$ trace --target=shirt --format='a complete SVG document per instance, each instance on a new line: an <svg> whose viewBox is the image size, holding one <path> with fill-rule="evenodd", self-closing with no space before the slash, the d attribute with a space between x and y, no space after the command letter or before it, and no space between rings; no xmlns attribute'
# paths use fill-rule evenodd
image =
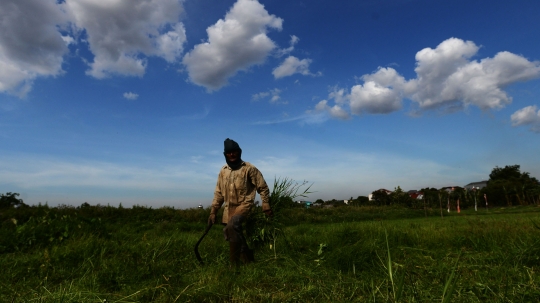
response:
<svg viewBox="0 0 540 303"><path fill-rule="evenodd" d="M222 222L226 224L234 215L247 215L254 205L254 201L257 191L262 199L262 211L270 210L269 197L269 189L261 172L254 166L248 162L243 162L239 168L234 170L227 165L223 166L219 173L213 199L211 213L215 214L224 202L225 206Z"/></svg>

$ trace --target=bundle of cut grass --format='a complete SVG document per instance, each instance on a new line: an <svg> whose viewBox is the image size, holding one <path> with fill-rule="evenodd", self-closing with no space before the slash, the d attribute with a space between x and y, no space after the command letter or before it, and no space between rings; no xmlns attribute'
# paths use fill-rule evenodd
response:
<svg viewBox="0 0 540 303"><path fill-rule="evenodd" d="M275 241L278 236L284 236L283 230L282 213L284 209L293 207L295 199L308 196L311 192L309 191L312 185L305 181L301 183L297 182L292 179L286 177L282 179L278 177L274 179L273 189L270 195L270 203L273 213L273 217L268 217L260 211L260 206L256 207L255 211L251 212L246 221L246 228L247 240L252 247L257 248L266 245L271 245L275 248Z"/></svg>

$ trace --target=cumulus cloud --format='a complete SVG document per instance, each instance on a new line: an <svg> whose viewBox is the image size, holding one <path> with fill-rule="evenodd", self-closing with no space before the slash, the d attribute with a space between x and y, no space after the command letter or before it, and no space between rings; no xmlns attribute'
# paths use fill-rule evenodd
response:
<svg viewBox="0 0 540 303"><path fill-rule="evenodd" d="M252 99L253 101L257 101L261 99L263 99L269 96L271 94L268 92L262 92L252 95Z"/></svg>
<svg viewBox="0 0 540 303"><path fill-rule="evenodd" d="M322 74L319 72L314 74L309 71L309 66L313 60L309 59L303 59L301 60L293 56L289 56L283 61L281 65L274 69L272 73L276 79L277 79L293 75L298 73L298 74L315 76L319 76Z"/></svg>
<svg viewBox="0 0 540 303"><path fill-rule="evenodd" d="M329 117L342 120L347 120L351 118L351 116L345 108L350 107L350 96L345 89L336 86L331 88L328 96L328 100L322 100L318 102L313 110L307 110L303 116L302 121L308 121L309 124L313 124L322 123L326 121ZM328 105L332 99L335 104L332 106Z"/></svg>
<svg viewBox="0 0 540 303"><path fill-rule="evenodd" d="M536 105L532 106L528 106L517 111L511 115L512 126L518 126L524 125L530 127L530 130L535 132L540 133L540 111Z"/></svg>
<svg viewBox="0 0 540 303"><path fill-rule="evenodd" d="M379 70L373 74L369 75L365 75L361 78L366 82L362 85L356 85L351 88L351 92L349 97L351 110L353 114L359 115L363 113L376 114L386 114L402 109L402 98L400 91L405 85L405 80L393 68L379 68Z"/></svg>
<svg viewBox="0 0 540 303"><path fill-rule="evenodd" d="M87 74L99 79L105 78L115 74L130 76L140 76L144 74L147 63L145 56L158 56L171 63L179 60L183 51L183 45L186 40L185 30L183 24L177 21L183 9L179 0L117 0L113 1L91 0L66 0L64 6L71 16L74 23L79 30L86 33L89 47L94 56L93 62L89 63L90 69Z"/></svg>
<svg viewBox="0 0 540 303"><path fill-rule="evenodd" d="M486 58L479 61L469 61L468 59L477 53L478 47L471 41L463 41L454 37L443 42L435 49L426 48L416 54L417 66L415 70L418 76L416 79L411 80L410 87L412 91L411 98L423 109L438 108L457 103L465 107L470 105L474 105L484 110L489 109L499 109L511 103L512 99L502 90L508 85L516 82L529 80L540 76L540 64L536 62L531 62L521 56L506 52L500 52L492 58Z"/></svg>
<svg viewBox="0 0 540 303"><path fill-rule="evenodd" d="M350 118L350 115L340 106L339 105L329 106L327 100L322 100L316 105L314 110L312 110L308 111L308 114L313 114L317 115L321 113L328 113L331 117L336 118L342 120L346 120Z"/></svg>
<svg viewBox="0 0 540 303"><path fill-rule="evenodd" d="M293 35L292 34L289 47L284 49L280 49L276 52L276 56L279 57L281 57L290 53L294 50L295 47L294 46L299 42L299 38L297 36Z"/></svg>
<svg viewBox="0 0 540 303"><path fill-rule="evenodd" d="M1 0L0 5L0 50L0 92L6 92L23 98L31 89L33 80L39 77L54 76L62 74L62 67L63 57L68 51L65 41L72 41L72 38L62 36L57 29L66 25L68 20L66 15L57 4L55 0L29 0L25 1L15 0Z"/></svg>
<svg viewBox="0 0 540 303"><path fill-rule="evenodd" d="M313 73L310 72L309 67L312 62L312 59L300 59L294 56L288 56L279 66L274 69L272 73L275 79L277 79L297 74L313 76L320 76L323 74L321 72ZM294 46L298 43L299 39L298 37L293 35L290 41L290 47L288 48L278 50L276 54L277 57L281 57L288 54L294 50Z"/></svg>
<svg viewBox="0 0 540 303"><path fill-rule="evenodd" d="M348 101L349 95L348 97L347 92L345 89L337 87L333 87L331 92L329 94L329 98L334 100L337 104L344 104Z"/></svg>
<svg viewBox="0 0 540 303"><path fill-rule="evenodd" d="M497 53L494 57L477 60L470 59L477 54L479 47L471 41L466 41L455 38L450 38L439 44L435 49L429 48L423 49L416 54L416 78L407 80L391 67L384 68L380 67L374 73L365 75L360 78L365 82L354 86L346 93L341 92L339 104L336 98L336 104L344 105L348 102L351 114L357 115L366 114L386 114L397 111L403 108L403 99L413 100L419 111L432 110L450 110L463 109L472 105L484 110L495 109L500 109L511 103L513 99L503 90L509 85L517 82L529 80L540 77L540 63L536 61L530 61L523 57L506 51Z"/></svg>
<svg viewBox="0 0 540 303"><path fill-rule="evenodd" d="M123 97L129 100L136 100L139 96L138 94L130 92L127 92L123 94Z"/></svg>
<svg viewBox="0 0 540 303"><path fill-rule="evenodd" d="M207 29L208 41L197 45L183 57L183 62L186 66L191 81L210 90L217 90L227 84L229 78L233 76L240 70L247 70L250 66L263 63L267 56L277 46L266 34L269 28L281 30L283 20L274 15L270 15L257 0L238 0L224 18L214 24Z"/></svg>
<svg viewBox="0 0 540 303"><path fill-rule="evenodd" d="M270 90L266 92L262 92L252 95L252 100L254 101L258 101L262 99L266 99L266 98L270 97L270 103L280 103L284 104L288 102L279 101L281 100L281 96L280 95L282 91L280 89L276 88Z"/></svg>
<svg viewBox="0 0 540 303"><path fill-rule="evenodd" d="M387 114L402 108L401 99L399 95L393 90L387 87L382 86L373 81L369 81L362 85L357 85L352 87L350 97L351 112L354 114L359 115L363 113L378 114Z"/></svg>
<svg viewBox="0 0 540 303"><path fill-rule="evenodd" d="M38 77L62 75L63 56L69 52L68 45L76 44L78 38L83 37L94 57L89 64L90 68L87 74L100 79L115 74L134 76L143 76L147 63L146 55L160 57L171 63L180 61L186 39L184 25L177 21L183 10L180 0L116 0L112 1L92 0L67 0L63 1L49 0L5 0L0 2L0 85L0 92L7 92L22 97L31 89L33 81Z"/></svg>

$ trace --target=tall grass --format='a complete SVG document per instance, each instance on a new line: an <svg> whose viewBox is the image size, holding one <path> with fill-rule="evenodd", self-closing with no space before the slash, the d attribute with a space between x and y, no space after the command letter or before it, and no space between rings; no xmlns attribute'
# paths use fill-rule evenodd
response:
<svg viewBox="0 0 540 303"><path fill-rule="evenodd" d="M2 235L17 238L21 235L56 235L53 240L45 240L3 251L0 255L0 302L117 302L423 302L536 302L540 295L540 228L539 207L516 207L492 210L481 213L467 210L441 220L437 209L429 217L402 209L387 208L379 212L372 208L344 208L323 210L302 209L283 211L284 216L282 228L287 237L277 237L271 250L268 244L257 249L257 262L241 268L240 274L231 273L227 265L226 245L219 230L213 228L199 249L207 265L201 268L191 252L207 217L207 210L189 210L189 216L178 210L136 210L133 214L137 219L112 215L110 210L101 214L67 213L65 209L49 209L47 213L35 213L32 220L12 212L0 214ZM47 226L54 231L64 231L67 224L68 236L59 241L60 234L48 233ZM297 219L289 222L295 213ZM199 216L204 219L195 224Z"/></svg>
<svg viewBox="0 0 540 303"><path fill-rule="evenodd" d="M276 248L276 241L279 236L285 237L283 229L284 219L284 211L292 207L295 203L295 199L305 197L310 193L311 184L310 186L306 180L300 183L288 178L275 178L272 191L268 200L273 212L272 218L264 215L259 207L250 213L246 221L246 225L247 239L250 245L254 247L260 247L271 243L272 247Z"/></svg>

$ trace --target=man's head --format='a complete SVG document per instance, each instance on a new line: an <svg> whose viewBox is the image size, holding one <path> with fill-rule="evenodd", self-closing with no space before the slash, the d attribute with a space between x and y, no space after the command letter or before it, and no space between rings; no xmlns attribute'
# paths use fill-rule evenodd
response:
<svg viewBox="0 0 540 303"><path fill-rule="evenodd" d="M238 167L242 163L241 156L242 151L240 147L237 142L228 138L224 141L224 155L226 159L227 164L233 169Z"/></svg>

